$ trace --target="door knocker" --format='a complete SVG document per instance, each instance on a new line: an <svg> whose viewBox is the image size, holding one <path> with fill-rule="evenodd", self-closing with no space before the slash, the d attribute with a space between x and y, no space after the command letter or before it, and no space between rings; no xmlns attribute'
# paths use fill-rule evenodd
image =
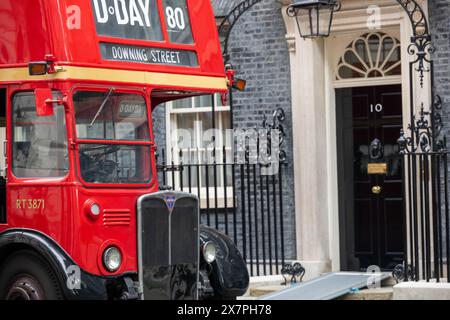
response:
<svg viewBox="0 0 450 320"><path fill-rule="evenodd" d="M377 139L377 138L373 140L370 145L369 150L370 159L373 160L379 160L383 158L384 156L384 149L382 143L379 139Z"/></svg>

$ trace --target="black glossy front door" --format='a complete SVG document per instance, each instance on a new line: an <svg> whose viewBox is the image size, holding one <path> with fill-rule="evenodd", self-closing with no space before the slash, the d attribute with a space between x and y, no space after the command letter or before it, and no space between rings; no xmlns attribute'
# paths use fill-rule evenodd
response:
<svg viewBox="0 0 450 320"><path fill-rule="evenodd" d="M402 126L402 101L400 85L337 89L337 123L340 219L342 269L347 270L363 270L372 265L378 266L382 269L392 269L403 260L403 223L402 172L397 142Z"/></svg>

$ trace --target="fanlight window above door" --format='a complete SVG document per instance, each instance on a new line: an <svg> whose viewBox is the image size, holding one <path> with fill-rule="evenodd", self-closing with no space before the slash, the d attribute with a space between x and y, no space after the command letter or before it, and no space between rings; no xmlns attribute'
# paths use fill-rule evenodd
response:
<svg viewBox="0 0 450 320"><path fill-rule="evenodd" d="M362 36L353 41L346 49L339 62L336 74L336 80L350 79L355 78L372 78L401 75L401 53L400 42L396 39L388 35L381 33L370 33Z"/></svg>

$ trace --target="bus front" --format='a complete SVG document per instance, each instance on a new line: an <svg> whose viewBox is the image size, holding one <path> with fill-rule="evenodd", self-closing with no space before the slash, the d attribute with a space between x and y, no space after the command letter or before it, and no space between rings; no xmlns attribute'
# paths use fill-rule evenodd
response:
<svg viewBox="0 0 450 320"><path fill-rule="evenodd" d="M199 222L199 202L196 196L174 191L160 191L157 181L154 138L152 130L152 111L160 104L173 100L201 95L226 92L229 81L225 74L212 8L208 0L72 0L24 1L4 0L0 5L0 12L11 18L0 22L0 30L16 30L14 36L6 32L2 44L15 42L20 50L1 57L0 93L5 92L5 114L7 150L5 217L0 222L0 299L186 299L233 298L244 293L248 286L248 273L242 257L230 239L215 230L201 226ZM21 16L27 9L42 13L26 19ZM19 37L21 32L28 33L27 38Z"/></svg>

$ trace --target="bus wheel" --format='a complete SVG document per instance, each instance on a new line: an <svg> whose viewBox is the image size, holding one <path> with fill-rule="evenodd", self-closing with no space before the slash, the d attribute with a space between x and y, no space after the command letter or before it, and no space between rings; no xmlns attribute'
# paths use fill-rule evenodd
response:
<svg viewBox="0 0 450 320"><path fill-rule="evenodd" d="M46 261L37 254L32 251L24 250L13 254L7 258L5 262L0 268L0 299L9 300L58 300L63 298L58 281L53 271Z"/></svg>

